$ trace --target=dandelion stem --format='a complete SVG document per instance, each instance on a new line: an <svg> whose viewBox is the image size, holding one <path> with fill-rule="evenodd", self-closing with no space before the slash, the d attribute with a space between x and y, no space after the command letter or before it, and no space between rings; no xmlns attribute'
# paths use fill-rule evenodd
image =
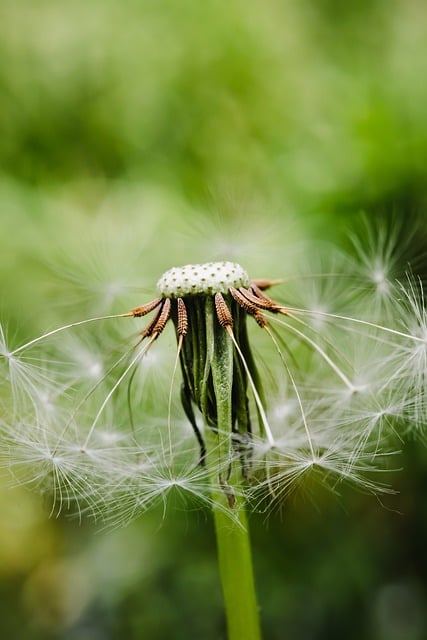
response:
<svg viewBox="0 0 427 640"><path fill-rule="evenodd" d="M217 430L208 429L208 465L211 470L213 510L218 554L219 570L223 593L227 622L228 640L260 640L261 634L252 563L251 546L243 499L239 495L240 473L233 468L232 431L233 342L230 335L216 322L211 309L207 316L207 338L211 334L215 347L212 353L212 373L216 399L217 413ZM225 460L227 478L221 478L218 484L218 468L223 469Z"/></svg>
<svg viewBox="0 0 427 640"><path fill-rule="evenodd" d="M213 507L217 543L219 568L227 619L228 640L260 640L261 636L252 562L251 546L245 510L240 508L234 519L230 518L222 508ZM215 496L219 501L221 496Z"/></svg>

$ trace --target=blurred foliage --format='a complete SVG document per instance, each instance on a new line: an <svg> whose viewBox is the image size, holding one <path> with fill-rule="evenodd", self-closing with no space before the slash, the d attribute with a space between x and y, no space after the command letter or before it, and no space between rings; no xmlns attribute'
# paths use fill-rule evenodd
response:
<svg viewBox="0 0 427 640"><path fill-rule="evenodd" d="M426 53L427 30L426 9L422 0L347 3L276 0L247 4L244 0L195 2L149 1L43 1L2 2L0 84L3 96L0 115L1 139L0 162L4 172L32 184L80 178L104 180L122 178L166 181L184 190L189 197L205 198L207 190L235 183L265 195L271 191L300 210L319 208L322 203L363 207L397 201L417 206L425 202L427 127L425 115L427 58Z"/></svg>
<svg viewBox="0 0 427 640"><path fill-rule="evenodd" d="M72 300L64 310L61 292L68 277L79 277L95 266L121 263L118 279L121 309L152 285L172 258L239 257L236 245L241 239L254 275L282 275L282 258L302 228L312 235L341 241L343 228L359 211L399 221L406 236L417 219L426 228L427 178L427 8L423 0L364 0L357 2L270 0L266 2L173 0L59 0L2 0L0 7L0 184L2 312L12 335L32 335L64 316L76 317ZM35 496L5 487L1 492L0 567L0 629L4 638L90 640L127 638L225 638L210 516L176 511L157 529L162 514L156 513L124 530L95 535L91 526L50 519ZM404 454L405 471L393 481L402 492L383 506L363 496L347 494L338 502L315 494L312 502L299 495L282 514L253 518L254 552L266 638L420 640L426 636L426 453L416 442ZM70 236L79 237L80 253L67 263ZM91 289L96 307L99 288L94 267ZM417 233L412 242L425 252L423 236ZM49 263L63 263L53 278Z"/></svg>

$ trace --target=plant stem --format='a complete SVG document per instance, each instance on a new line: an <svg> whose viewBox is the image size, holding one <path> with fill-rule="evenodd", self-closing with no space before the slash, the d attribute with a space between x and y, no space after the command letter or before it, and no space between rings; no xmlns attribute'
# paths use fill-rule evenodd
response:
<svg viewBox="0 0 427 640"><path fill-rule="evenodd" d="M229 516L224 511L222 505L213 508L218 554L219 568L227 620L228 640L261 640L261 634L252 563L250 540L244 508L240 507L238 513ZM219 503L224 500L224 496L215 496L215 500Z"/></svg>
<svg viewBox="0 0 427 640"><path fill-rule="evenodd" d="M213 508L218 554L219 569L227 618L228 640L261 640L259 616L253 571L250 538L243 501L239 496L240 470L233 470L231 443L232 423L233 346L230 337L224 329L215 324L216 319L211 315L211 325L207 333L212 332L214 346L211 363L217 410L217 432L210 430L208 461L213 474L226 474L226 478L220 477L220 484L224 489L212 491ZM218 477L212 478L214 486L218 486Z"/></svg>

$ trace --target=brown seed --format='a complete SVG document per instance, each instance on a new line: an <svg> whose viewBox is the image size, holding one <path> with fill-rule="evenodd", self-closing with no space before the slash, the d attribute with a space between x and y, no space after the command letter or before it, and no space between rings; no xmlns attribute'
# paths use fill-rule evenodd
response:
<svg viewBox="0 0 427 640"><path fill-rule="evenodd" d="M177 332L178 336L185 336L187 332L188 328L188 319L186 307L183 299L178 297L177 302L177 312L178 316L177 323Z"/></svg>
<svg viewBox="0 0 427 640"><path fill-rule="evenodd" d="M129 312L123 315L123 317L140 317L144 316L149 313L153 310L160 305L163 299L162 298L158 298L151 301L141 306L136 308Z"/></svg>
<svg viewBox="0 0 427 640"><path fill-rule="evenodd" d="M215 293L215 305L217 316L219 322L222 327L230 327L233 325L233 321L231 313L229 310L221 293Z"/></svg>

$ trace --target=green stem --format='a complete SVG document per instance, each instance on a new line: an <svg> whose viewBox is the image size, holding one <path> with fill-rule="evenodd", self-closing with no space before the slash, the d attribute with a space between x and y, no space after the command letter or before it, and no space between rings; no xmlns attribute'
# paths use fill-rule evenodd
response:
<svg viewBox="0 0 427 640"><path fill-rule="evenodd" d="M253 571L250 538L244 508L240 507L238 512L231 517L220 506L225 497L218 495L213 498L218 505L213 508L218 554L219 568L226 613L228 633L228 640L260 640L261 636L259 616Z"/></svg>
<svg viewBox="0 0 427 640"><path fill-rule="evenodd" d="M239 496L240 470L231 467L228 473L224 461L232 465L231 437L232 427L233 344L226 331L217 324L213 313L208 315L207 339L212 338L214 346L211 363L217 410L217 422L218 432L209 430L208 451L208 463L212 471L212 485L218 487L218 473L227 475L219 477L221 489L212 490L214 520L217 543L219 567L227 620L228 640L261 640L259 615L253 571L250 538L243 501Z"/></svg>

